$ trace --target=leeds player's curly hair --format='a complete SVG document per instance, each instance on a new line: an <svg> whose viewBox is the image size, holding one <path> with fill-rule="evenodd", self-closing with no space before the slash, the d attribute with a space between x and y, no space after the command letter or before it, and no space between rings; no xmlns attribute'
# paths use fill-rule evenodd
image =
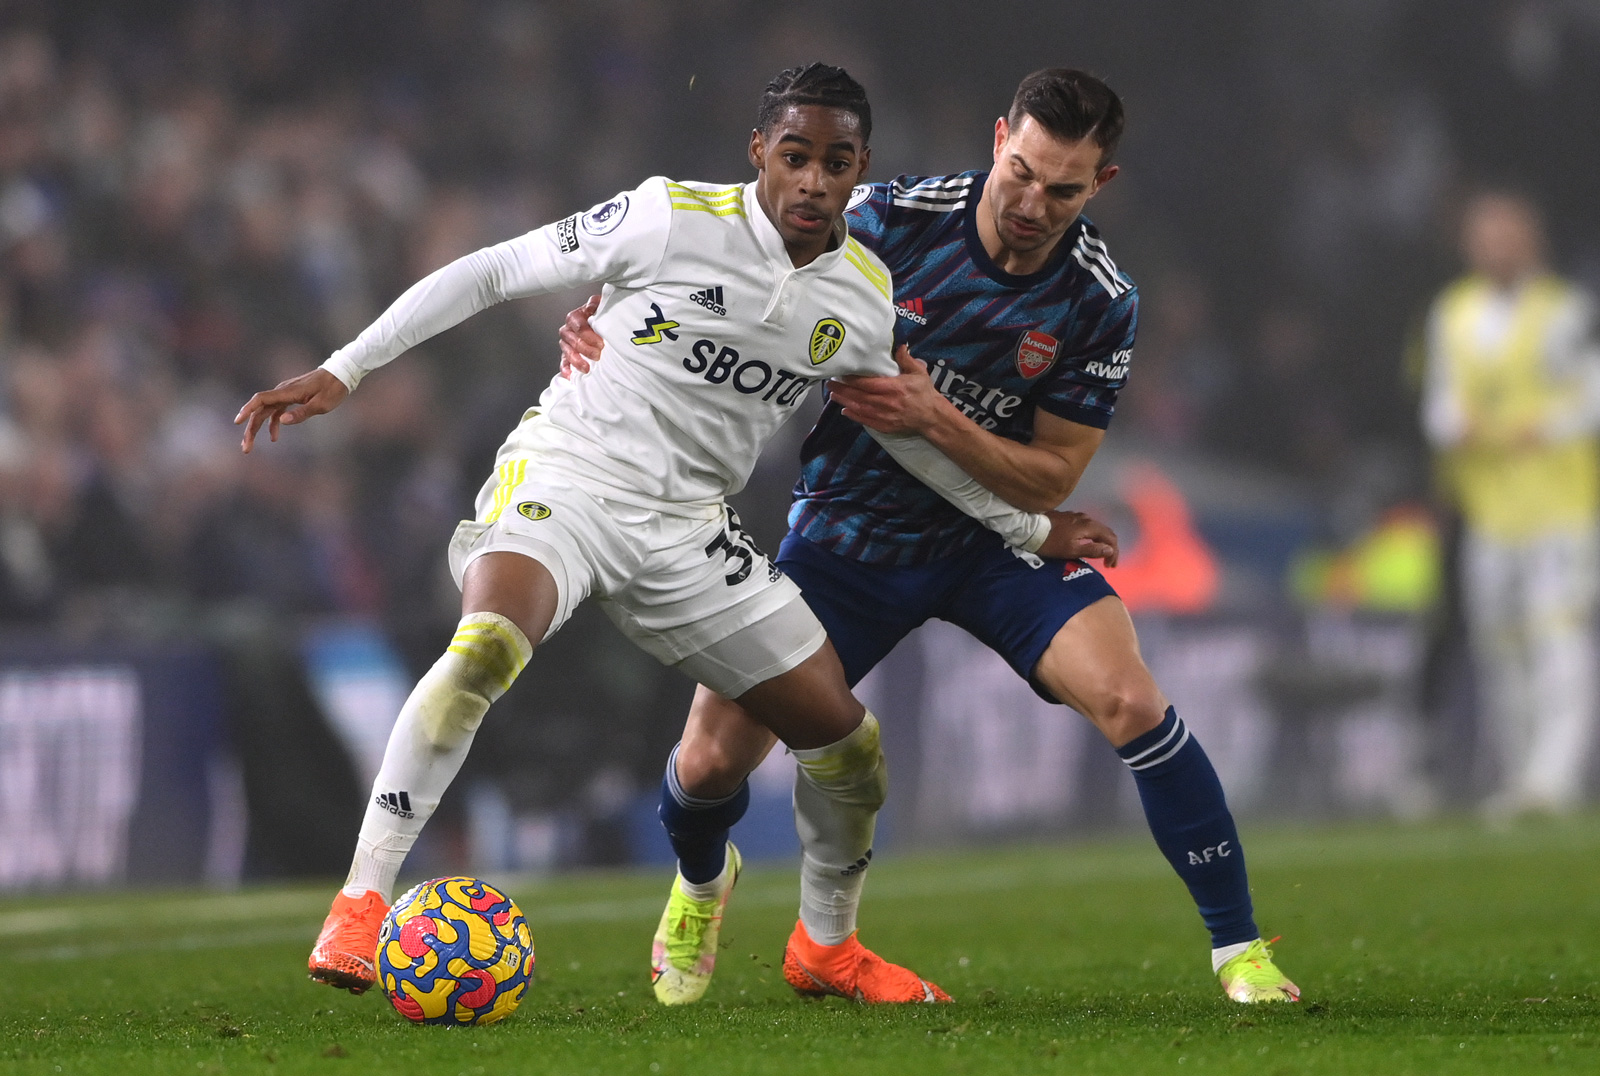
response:
<svg viewBox="0 0 1600 1076"><path fill-rule="evenodd" d="M808 65L789 68L781 72L769 82L761 99L757 119L757 129L768 135L787 107L813 105L848 110L858 118L863 146L868 142L871 130L871 111L865 89L842 68L815 62Z"/></svg>
<svg viewBox="0 0 1600 1076"><path fill-rule="evenodd" d="M1008 123L1014 129L1025 116L1031 117L1052 135L1061 140L1075 142L1091 136L1101 151L1099 166L1103 167L1110 163L1124 130L1124 110L1119 96L1099 78L1077 69L1048 68L1029 74L1019 85L1008 114Z"/></svg>

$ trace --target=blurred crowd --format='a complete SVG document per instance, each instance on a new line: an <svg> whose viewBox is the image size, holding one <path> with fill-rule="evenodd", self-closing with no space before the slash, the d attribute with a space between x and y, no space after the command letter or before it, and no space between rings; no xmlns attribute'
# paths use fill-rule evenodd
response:
<svg viewBox="0 0 1600 1076"><path fill-rule="evenodd" d="M821 6L806 20L741 0L706 3L397 3L215 2L140 5L139 13L69 0L0 6L0 619L29 624L94 614L96 594L143 592L203 602L245 597L291 613L351 612L403 623L451 599L439 573L440 538L465 510L497 439L553 370L552 326L562 298L489 312L371 383L340 421L302 430L246 462L234 449L230 417L248 393L308 367L353 335L410 281L458 255L598 199L653 172L721 178L743 173L741 139L763 78L791 60L827 54L857 69L879 106L878 175L983 166L989 119L1026 68L1054 60L1098 68L1128 97L1131 120L1123 177L1093 207L1119 258L1147 295L1134 376L1116 430L1120 441L1244 460L1311 484L1330 503L1361 489L1380 500L1416 493L1426 473L1400 357L1434 286L1451 272L1454 205L1476 181L1522 182L1558 223L1558 253L1580 276L1600 274L1600 226L1575 179L1600 167L1593 60L1600 48L1596 5L1547 0L1251 5L1203 16L1177 4L1156 22L1117 13L1030 12L1041 30L1070 31L1064 51L1017 43L996 24L957 40L896 22L887 5ZM780 504L788 472L772 467L763 503Z"/></svg>
<svg viewBox="0 0 1600 1076"><path fill-rule="evenodd" d="M1435 289L1455 271L1454 218L1465 193L1486 180L1523 189L1554 222L1555 262L1580 281L1600 279L1600 222L1588 186L1600 169L1600 5L1573 0L1355 0L1114 8L1000 2L982 10L825 1L801 11L745 0L394 0L175 0L127 6L72 0L0 2L0 626L89 637L116 629L181 635L201 611L246 606L269 618L352 615L380 623L412 665L428 660L456 616L442 551L505 433L555 370L554 326L581 294L515 303L481 315L368 381L341 412L243 458L231 417L249 394L312 366L361 329L408 283L459 255L597 201L654 173L727 181L747 174L743 145L762 84L778 68L820 57L849 66L874 96L876 177L986 167L991 125L1021 74L1054 63L1095 69L1124 94L1130 117L1121 177L1091 207L1119 262L1141 284L1144 302L1136 359L1113 439L1294 482L1348 538L1391 503L1425 494L1429 476L1403 356ZM769 463L756 473L752 530L774 543L793 466ZM660 694L612 668L600 678L638 709Z"/></svg>
<svg viewBox="0 0 1600 1076"><path fill-rule="evenodd" d="M481 382L439 378L426 356L373 383L343 417L244 460L229 420L249 393L317 363L414 277L532 219L523 190L474 191L425 173L419 162L420 124L404 103L333 91L302 100L294 92L299 41L235 7L198 5L159 30L106 24L73 40L31 27L0 38L0 330L5 362L0 410L0 616L14 622L94 620L107 604L249 600L286 613L349 613L407 620L434 600L439 536L469 503L462 464L475 451L473 406L495 409ZM515 318L487 319L456 345L492 371L496 352L533 351L525 326Z"/></svg>

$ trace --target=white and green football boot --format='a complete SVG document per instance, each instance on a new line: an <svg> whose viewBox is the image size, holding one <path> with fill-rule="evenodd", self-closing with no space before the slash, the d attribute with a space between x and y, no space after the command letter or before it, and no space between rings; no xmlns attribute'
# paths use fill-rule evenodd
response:
<svg viewBox="0 0 1600 1076"><path fill-rule="evenodd" d="M655 995L661 1004L680 1005L698 1001L706 992L714 970L724 908L742 867L742 860L736 847L730 841L727 847L726 886L717 897L706 901L693 901L682 891L682 875L677 876L654 938L652 956L652 979Z"/></svg>
<svg viewBox="0 0 1600 1076"><path fill-rule="evenodd" d="M1218 971L1218 977L1225 992L1230 999L1243 1004L1274 1002L1297 1002L1300 998L1300 989L1275 966L1267 943L1258 938L1243 952L1226 962Z"/></svg>

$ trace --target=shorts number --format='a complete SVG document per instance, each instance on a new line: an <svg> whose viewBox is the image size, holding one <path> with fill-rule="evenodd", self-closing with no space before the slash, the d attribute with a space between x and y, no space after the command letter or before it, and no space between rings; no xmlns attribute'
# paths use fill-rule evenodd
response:
<svg viewBox="0 0 1600 1076"><path fill-rule="evenodd" d="M726 585L732 586L740 584L750 576L756 558L763 554L744 530L737 514L731 507L726 507L727 521L727 531L718 535L705 547L705 555L712 558L720 551L728 562L737 562L724 577Z"/></svg>

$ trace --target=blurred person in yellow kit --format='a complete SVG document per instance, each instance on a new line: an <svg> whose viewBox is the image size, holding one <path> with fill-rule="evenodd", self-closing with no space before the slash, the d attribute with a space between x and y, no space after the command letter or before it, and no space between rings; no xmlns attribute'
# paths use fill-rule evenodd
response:
<svg viewBox="0 0 1600 1076"><path fill-rule="evenodd" d="M1600 541L1600 353L1592 329L1591 299L1547 268L1543 227L1536 209L1521 196L1485 192L1469 202L1463 219L1462 250L1469 272L1442 291L1430 311L1422 415L1426 435L1439 455L1441 474L1464 522L1461 585L1479 680L1483 731L1498 750L1500 787L1485 806L1491 818L1536 811L1567 812L1579 806L1596 716L1595 620Z"/></svg>

